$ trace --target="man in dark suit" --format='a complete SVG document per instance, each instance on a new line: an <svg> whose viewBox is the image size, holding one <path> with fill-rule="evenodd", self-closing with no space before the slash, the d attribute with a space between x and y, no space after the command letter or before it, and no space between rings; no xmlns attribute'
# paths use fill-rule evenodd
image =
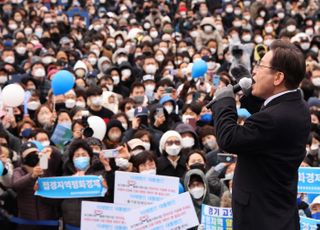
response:
<svg viewBox="0 0 320 230"><path fill-rule="evenodd" d="M297 191L298 168L305 156L305 149L310 129L310 116L308 108L304 102L298 87L305 74L305 61L303 55L293 44L289 44L276 39L272 44L269 51L253 69L253 78L255 83L252 87L252 95L265 100L261 110L247 119L243 126L237 125L237 112L232 85L215 91L216 101L212 107L214 113L216 134L219 146L225 151L238 155L233 184L232 202L234 229L247 230L279 229L288 230L299 229L299 219L296 201Z"/></svg>

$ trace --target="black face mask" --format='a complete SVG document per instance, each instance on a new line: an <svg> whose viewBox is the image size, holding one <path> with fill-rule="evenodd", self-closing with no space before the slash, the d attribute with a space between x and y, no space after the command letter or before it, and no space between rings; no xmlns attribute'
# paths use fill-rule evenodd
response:
<svg viewBox="0 0 320 230"><path fill-rule="evenodd" d="M205 173L206 171L205 165L201 163L195 163L189 166L191 170L192 169L199 169Z"/></svg>
<svg viewBox="0 0 320 230"><path fill-rule="evenodd" d="M30 167L34 167L38 164L39 160L39 157L37 153L29 153L24 159L24 164L30 166Z"/></svg>

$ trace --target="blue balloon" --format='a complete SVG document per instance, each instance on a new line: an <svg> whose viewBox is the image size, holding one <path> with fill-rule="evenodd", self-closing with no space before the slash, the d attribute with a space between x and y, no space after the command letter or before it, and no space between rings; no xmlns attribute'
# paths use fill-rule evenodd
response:
<svg viewBox="0 0 320 230"><path fill-rule="evenodd" d="M179 194L183 193L184 191L185 193L184 187L179 181Z"/></svg>
<svg viewBox="0 0 320 230"><path fill-rule="evenodd" d="M192 70L192 78L196 78L203 77L206 72L207 72L208 68L207 63L203 60L201 59L193 63Z"/></svg>
<svg viewBox="0 0 320 230"><path fill-rule="evenodd" d="M0 161L0 176L2 176L4 170L4 166L2 161Z"/></svg>
<svg viewBox="0 0 320 230"><path fill-rule="evenodd" d="M32 141L30 142L34 143L39 151L42 151L44 147L43 146L39 141Z"/></svg>
<svg viewBox="0 0 320 230"><path fill-rule="evenodd" d="M53 78L51 82L51 85L53 92L54 95L59 95L64 94L73 88L75 82L73 74L66 70L61 70L54 74Z"/></svg>

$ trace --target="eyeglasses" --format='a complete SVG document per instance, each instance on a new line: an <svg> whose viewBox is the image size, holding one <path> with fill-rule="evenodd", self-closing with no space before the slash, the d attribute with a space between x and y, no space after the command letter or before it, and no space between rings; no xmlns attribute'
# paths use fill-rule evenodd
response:
<svg viewBox="0 0 320 230"><path fill-rule="evenodd" d="M263 65L262 66L261 61L258 61L255 66L255 68L266 68L276 70L274 67Z"/></svg>
<svg viewBox="0 0 320 230"><path fill-rule="evenodd" d="M174 145L172 144L179 145L181 144L179 140L175 140L177 141L168 141L165 143L169 146Z"/></svg>

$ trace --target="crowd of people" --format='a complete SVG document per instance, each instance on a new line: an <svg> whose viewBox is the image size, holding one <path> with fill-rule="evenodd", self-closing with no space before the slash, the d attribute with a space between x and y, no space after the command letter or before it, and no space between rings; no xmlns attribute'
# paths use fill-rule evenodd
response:
<svg viewBox="0 0 320 230"><path fill-rule="evenodd" d="M310 106L312 126L303 166L319 167L320 159L320 55L320 25L319 2L315 0L294 0L290 1L272 0L244 1L164 0L143 1L139 0L26 0L5 0L0 3L1 16L0 21L0 88L12 83L17 83L32 94L27 103L11 110L2 105L0 113L0 160L5 167L0 178L0 225L8 229L52 229L57 227L33 225L16 225L8 221L7 217L14 215L26 220L62 220L65 229L80 227L81 200L93 200L112 203L114 195L114 174L116 170L179 177L184 190L190 193L199 219L201 215L201 204L231 208L232 180L236 157L229 161L217 154L224 152L219 147L214 131L215 116L206 105L212 98L216 89L239 82L239 76L231 74L230 69L241 64L251 71L269 49L272 40L279 39L293 43L304 53L307 67L305 77L300 86L301 92ZM104 197L95 199L67 199L63 200L42 198L34 195L37 178L64 175L103 175L108 191ZM70 71L75 77L75 87L63 95L54 95L51 88L51 80L60 69ZM296 200L302 215L319 219L320 201L309 204L304 198L303 193ZM106 124L106 132L103 138L91 137L88 121L89 116L99 116ZM72 131L72 137L62 145L55 145L51 138L58 124ZM204 76L197 78L192 77L192 64L201 59L206 61L208 69ZM240 107L239 99L242 93L237 93L238 123L243 124L251 115L248 110ZM49 157L48 169L44 170L39 166L39 155L46 153ZM117 149L120 155L115 158L106 158L101 151L105 149ZM42 143L41 151L35 141Z"/></svg>

